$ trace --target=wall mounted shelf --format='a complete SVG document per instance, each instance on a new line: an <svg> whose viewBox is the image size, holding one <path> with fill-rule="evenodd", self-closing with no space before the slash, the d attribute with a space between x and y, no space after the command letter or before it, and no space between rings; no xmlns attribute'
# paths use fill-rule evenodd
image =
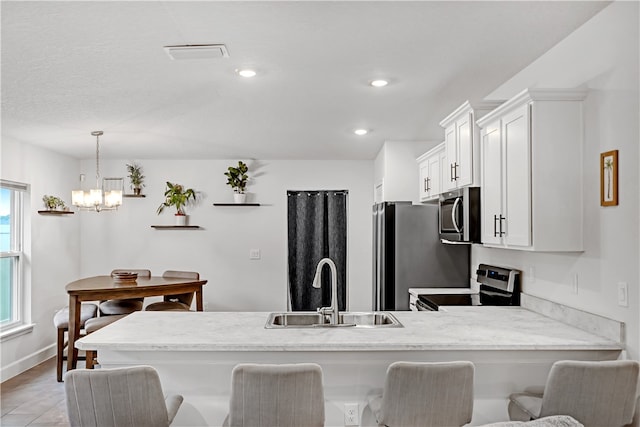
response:
<svg viewBox="0 0 640 427"><path fill-rule="evenodd" d="M143 194L138 195L134 194L124 194L123 197L128 198L144 198L147 196Z"/></svg>
<svg viewBox="0 0 640 427"><path fill-rule="evenodd" d="M74 212L72 211L67 211L49 210L39 210L38 213L42 215L61 215L74 214Z"/></svg>
<svg viewBox="0 0 640 427"><path fill-rule="evenodd" d="M252 207L260 206L260 204L258 203L215 203L212 205L222 207L230 207L237 206L235 207L250 206L254 206Z"/></svg>
<svg viewBox="0 0 640 427"><path fill-rule="evenodd" d="M195 225L186 225L182 226L174 225L151 225L152 228L159 230L181 229L189 229L193 230L194 229L199 229L202 227Z"/></svg>

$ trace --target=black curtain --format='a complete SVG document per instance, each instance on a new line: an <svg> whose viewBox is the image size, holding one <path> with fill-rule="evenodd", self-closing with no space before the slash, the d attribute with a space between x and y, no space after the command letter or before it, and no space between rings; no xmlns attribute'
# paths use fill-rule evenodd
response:
<svg viewBox="0 0 640 427"><path fill-rule="evenodd" d="M341 311L346 310L346 255L347 233L346 227L348 190L340 191L288 191L288 265L289 293L292 311L314 311L320 307L328 307L331 303L331 276L329 267L325 265L322 274L322 285L320 289L313 288L312 284L318 262L323 258L329 258L336 264L338 289L338 306Z"/></svg>

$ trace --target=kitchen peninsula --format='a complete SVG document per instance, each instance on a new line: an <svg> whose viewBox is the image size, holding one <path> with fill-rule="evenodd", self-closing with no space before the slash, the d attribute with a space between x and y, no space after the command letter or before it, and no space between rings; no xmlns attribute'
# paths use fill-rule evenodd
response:
<svg viewBox="0 0 640 427"><path fill-rule="evenodd" d="M393 312L404 328L316 328L264 329L268 313L260 312L137 312L78 341L77 348L84 350L97 350L99 363L106 368L142 364L154 366L159 371L165 392L182 394L186 399L176 421L180 425L221 425L227 412L232 367L241 362L268 363L316 362L323 367L327 425L343 425L343 404L358 402L364 423L369 413L363 412L367 393L382 386L387 366L396 360L422 361L471 360L475 365L475 399L474 423L506 418L506 398L509 393L534 385L542 385L553 361L564 359L601 360L618 359L624 345L519 307L454 307L445 312Z"/></svg>

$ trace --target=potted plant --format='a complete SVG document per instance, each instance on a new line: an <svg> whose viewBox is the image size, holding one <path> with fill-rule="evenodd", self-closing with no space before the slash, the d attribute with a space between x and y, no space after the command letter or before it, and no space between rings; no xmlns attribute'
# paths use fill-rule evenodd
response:
<svg viewBox="0 0 640 427"><path fill-rule="evenodd" d="M63 211L68 209L67 208L64 201L61 199L55 196L44 195L42 199L45 206L47 210L59 210Z"/></svg>
<svg viewBox="0 0 640 427"><path fill-rule="evenodd" d="M133 188L134 195L140 195L142 187L144 187L144 176L142 173L142 166L134 162L126 165L128 173L129 173L128 177L130 180L132 190Z"/></svg>
<svg viewBox="0 0 640 427"><path fill-rule="evenodd" d="M232 166L228 167L228 171L223 174L227 177L227 185L231 186L234 191L234 203L245 203L246 198L245 189L247 184L248 178L247 171L248 173L248 166L240 160L237 167Z"/></svg>
<svg viewBox="0 0 640 427"><path fill-rule="evenodd" d="M157 210L157 214L162 213L165 207L175 206L176 210L176 225L187 225L187 220L184 208L190 201L196 201L196 194L194 190L190 188L186 189L180 184L174 184L170 182L166 182L167 188L164 194L165 200L159 207Z"/></svg>

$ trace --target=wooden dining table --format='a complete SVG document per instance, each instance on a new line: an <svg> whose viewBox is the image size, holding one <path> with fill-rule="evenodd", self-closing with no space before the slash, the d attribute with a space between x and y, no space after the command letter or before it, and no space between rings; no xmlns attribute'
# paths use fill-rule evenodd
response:
<svg viewBox="0 0 640 427"><path fill-rule="evenodd" d="M110 276L95 276L74 281L68 284L65 288L69 296L69 329L67 370L71 370L76 368L78 353L75 343L79 338L81 326L80 318L82 301L98 301L116 299L124 299L154 296L173 295L195 292L196 311L203 311L203 302L202 289L208 280L177 278L167 278L158 276L144 277L138 277L135 281L123 282L115 280Z"/></svg>

